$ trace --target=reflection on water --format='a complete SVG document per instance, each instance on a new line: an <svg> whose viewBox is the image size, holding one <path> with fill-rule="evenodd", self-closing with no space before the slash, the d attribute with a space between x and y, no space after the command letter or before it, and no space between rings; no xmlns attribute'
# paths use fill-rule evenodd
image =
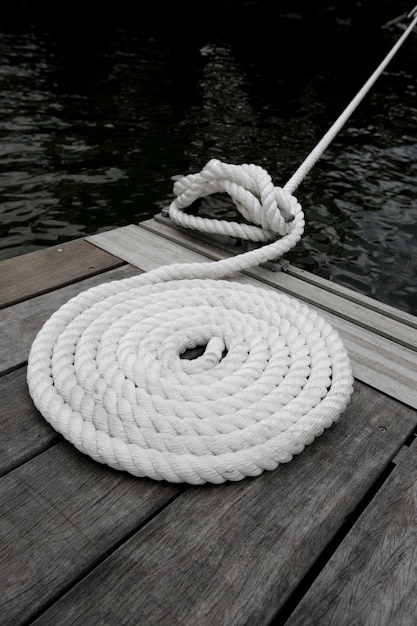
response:
<svg viewBox="0 0 417 626"><path fill-rule="evenodd" d="M73 46L51 33L32 29L0 34L0 258L6 258L109 228L147 219L169 204L172 194L172 175L198 171L211 157L233 163L252 162L267 168L277 186L285 183L381 60L398 36L376 30L370 52L367 33L347 27L323 25L323 37L302 20L282 18L276 25L276 37L248 37L248 32L200 30L186 41L144 27L116 28L95 44ZM417 310L417 200L417 117L415 41L406 45L296 192L306 213L306 231L302 241L287 257L296 265L415 314Z"/></svg>

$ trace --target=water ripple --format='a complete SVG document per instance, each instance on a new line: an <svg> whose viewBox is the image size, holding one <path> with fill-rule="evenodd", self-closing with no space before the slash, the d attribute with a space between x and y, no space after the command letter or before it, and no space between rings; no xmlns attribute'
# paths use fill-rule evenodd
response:
<svg viewBox="0 0 417 626"><path fill-rule="evenodd" d="M70 46L49 32L2 32L0 41L0 258L6 258L84 235L149 218L167 205L172 197L172 175L197 171L214 156L231 163L254 162L266 168L279 186L284 184L345 106L391 45L387 34L375 33L371 51L367 36L348 28L317 33L301 20L291 19L277 22L273 38L253 34L250 39L235 29L220 29L216 38L211 30L202 28L182 40L141 25L110 31L108 37ZM291 261L313 272L405 310L417 313L417 146L413 123L417 116L415 71L412 61L414 50L411 43L391 71L387 71L296 192L306 212L306 233L299 245L288 256ZM295 54L294 42L303 40L309 56ZM213 217L233 217L228 209L220 209Z"/></svg>

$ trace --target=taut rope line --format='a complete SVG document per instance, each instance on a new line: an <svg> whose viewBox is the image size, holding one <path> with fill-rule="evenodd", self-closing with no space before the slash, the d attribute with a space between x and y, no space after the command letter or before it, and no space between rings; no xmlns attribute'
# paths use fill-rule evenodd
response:
<svg viewBox="0 0 417 626"><path fill-rule="evenodd" d="M291 459L340 418L351 398L353 383L349 357L337 332L317 313L296 300L273 290L223 279L251 267L283 255L299 241L305 225L301 205L288 189L275 187L266 171L255 165L228 165L212 159L200 173L187 176L177 182L170 212L179 211L199 197L219 191L228 193L245 214L253 216L259 227L281 238L256 250L217 262L167 265L142 275L98 285L69 300L48 319L34 340L29 354L27 380L32 400L48 422L79 449L97 461L140 477L196 484L235 481L273 469ZM193 361L182 357L195 346L202 346L204 353Z"/></svg>
<svg viewBox="0 0 417 626"><path fill-rule="evenodd" d="M292 194L342 128L346 122L380 76L413 30L417 24L417 4L408 14L409 18L414 18L399 39L348 105L315 147L310 153L285 185L284 189Z"/></svg>

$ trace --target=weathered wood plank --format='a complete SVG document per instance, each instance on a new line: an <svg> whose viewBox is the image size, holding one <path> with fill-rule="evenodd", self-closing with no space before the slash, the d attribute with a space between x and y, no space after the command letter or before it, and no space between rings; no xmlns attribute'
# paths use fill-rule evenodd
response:
<svg viewBox="0 0 417 626"><path fill-rule="evenodd" d="M72 297L84 290L106 281L121 279L139 273L137 268L125 264L125 266L103 273L56 290L51 293L45 294L0 310L0 373L6 373L24 364L27 360L29 349L38 331L51 314Z"/></svg>
<svg viewBox="0 0 417 626"><path fill-rule="evenodd" d="M323 312L323 316L338 330L350 355L354 376L358 379L411 406L417 408L417 354L413 351L381 337L327 312Z"/></svg>
<svg viewBox="0 0 417 626"><path fill-rule="evenodd" d="M185 245L208 253L213 252L213 248L219 247L231 254L244 252L245 242L241 242L241 246L236 246L237 241L229 237L212 235L182 228L177 226L167 217L158 214L152 219L141 222L139 226ZM406 324L417 329L417 317L360 293L288 263L285 273L336 295L341 296L364 307ZM252 245L248 242L248 246Z"/></svg>
<svg viewBox="0 0 417 626"><path fill-rule="evenodd" d="M353 400L340 422L289 463L257 478L216 486L190 487L49 609L35 622L37 626L74 624L83 621L89 623L131 623L167 625L210 625L267 624L292 593L299 582L412 430L417 418L417 412L357 382Z"/></svg>
<svg viewBox="0 0 417 626"><path fill-rule="evenodd" d="M339 295L349 300L392 319L403 323L413 328L417 329L417 317L405 311L403 311L387 304L343 286L304 270L291 264L286 271L286 273L299 279L304 280L310 283L337 295Z"/></svg>
<svg viewBox="0 0 417 626"><path fill-rule="evenodd" d="M282 272L273 272L261 267L254 267L244 272L283 291L331 313L335 313L339 316L365 328L412 349L417 349L417 317L402 312L369 298L360 297L351 290L337 286L329 281L319 280L311 274L293 269ZM184 231L163 224L159 221L149 220L138 226L158 235L166 237L183 245L187 245L192 250L203 254L209 252L212 259L226 258L233 255L233 247L221 249L214 246L210 248L209 243ZM108 235L113 235L111 230Z"/></svg>
<svg viewBox="0 0 417 626"><path fill-rule="evenodd" d="M0 457L0 475L11 470L44 450L54 442L58 440L58 435L44 419L36 409L29 394L26 379L26 367L0 378L1 418Z"/></svg>
<svg viewBox="0 0 417 626"><path fill-rule="evenodd" d="M351 357L354 376L388 394L417 408L417 389L415 383L417 379L417 354L411 349L398 344L393 340L387 339L383 334L375 334L372 330L340 317L338 309L332 313L322 308L318 301L314 303L309 302L314 298L308 296L307 301L332 323L333 327L338 331L346 342ZM103 247L114 254L122 257L130 263L148 271L165 264L180 261L185 262L206 261L207 257L183 247L179 247L174 241L160 237L157 233L132 225L90 237L89 241ZM265 273L272 277L262 284L267 289L277 289L301 300L307 295L302 290L303 281L299 281L282 273L274 273L258 268L250 272L260 274ZM395 324L402 327L401 334L403 338L409 333L411 338L417 334L414 330L388 318L384 319L384 325L390 327ZM246 271L239 276L239 282L251 282L259 286L259 281ZM382 316L378 313L374 321L377 330ZM344 304L339 303L340 311L344 311ZM326 298L332 298L333 294L326 293ZM313 287L307 284L309 294ZM367 311L367 315L375 313Z"/></svg>
<svg viewBox="0 0 417 626"><path fill-rule="evenodd" d="M136 479L128 474L112 470L90 460L65 442L57 445L0 479L0 535L2 539L0 554L0 621L3 626L16 626L32 618L57 596L65 592L66 588L85 574L144 522L180 492L181 486Z"/></svg>
<svg viewBox="0 0 417 626"><path fill-rule="evenodd" d="M287 626L304 626L308 614L308 624L316 625L336 624L340 626L351 624L376 624L380 626L415 626L417 612L417 447L414 442L354 527L329 561L287 622Z"/></svg>
<svg viewBox="0 0 417 626"><path fill-rule="evenodd" d="M66 243L5 260L0 262L0 308L11 305L54 289L120 266L125 263L108 253L93 246L83 239L78 239Z"/></svg>
<svg viewBox="0 0 417 626"><path fill-rule="evenodd" d="M207 261L209 257L205 253L195 252L189 247L185 248L177 242L165 238L134 225L129 225L88 237L87 241L113 254L138 267L138 263L141 263L141 269L148 271L166 263L199 262Z"/></svg>

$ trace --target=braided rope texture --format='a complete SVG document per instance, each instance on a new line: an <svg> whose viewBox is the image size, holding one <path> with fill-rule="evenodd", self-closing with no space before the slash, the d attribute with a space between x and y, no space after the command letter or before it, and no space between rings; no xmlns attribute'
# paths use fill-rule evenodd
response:
<svg viewBox="0 0 417 626"><path fill-rule="evenodd" d="M45 322L30 349L27 380L32 399L46 420L74 446L97 461L140 477L190 484L219 483L257 476L290 460L340 418L351 398L353 383L349 357L337 332L314 309L276 291L220 277L253 263L253 252L263 259L265 247L219 262L168 265L138 276L97 285L68 301ZM292 229L271 246L271 254L291 243L303 224L301 208L292 196L286 199L286 210L293 214ZM194 177L186 177L190 182L178 196L183 203L182 193L189 193L189 203L197 192ZM189 350L201 347L198 358L186 358ZM262 202L262 193L252 180L250 188ZM211 173L222 168L217 160L207 165ZM274 189L265 196L285 197Z"/></svg>
<svg viewBox="0 0 417 626"><path fill-rule="evenodd" d="M289 233L293 230L291 223L297 203L296 199L279 187L275 187L268 173L262 168L253 164L231 165L212 159L200 173L188 175L177 180L174 185L174 192L178 198L170 206L169 213L171 220L182 226L213 234L220 234L252 241L267 242ZM183 209L189 206L198 199L208 198L219 192L228 194L236 208L250 224L201 217L184 213Z"/></svg>

